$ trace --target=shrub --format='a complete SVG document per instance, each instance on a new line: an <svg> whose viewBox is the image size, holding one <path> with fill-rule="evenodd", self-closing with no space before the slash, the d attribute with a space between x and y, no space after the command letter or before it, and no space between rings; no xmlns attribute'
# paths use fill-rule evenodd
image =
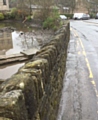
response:
<svg viewBox="0 0 98 120"><path fill-rule="evenodd" d="M67 18L72 19L73 18L73 14L64 14Z"/></svg>
<svg viewBox="0 0 98 120"><path fill-rule="evenodd" d="M51 16L49 16L44 20L43 24L43 28L46 28L56 30L61 26L61 21L60 23L59 15L58 11L54 9L50 15Z"/></svg>
<svg viewBox="0 0 98 120"><path fill-rule="evenodd" d="M90 16L90 18L95 18L96 14L95 16L95 13L91 13Z"/></svg>
<svg viewBox="0 0 98 120"><path fill-rule="evenodd" d="M46 28L52 28L54 25L55 19L51 17L48 17L43 23L43 27Z"/></svg>
<svg viewBox="0 0 98 120"><path fill-rule="evenodd" d="M0 13L0 20L3 20L4 18L4 17L3 13Z"/></svg>
<svg viewBox="0 0 98 120"><path fill-rule="evenodd" d="M10 12L4 12L3 15L4 13L4 18L7 19L13 19L17 18L18 14L18 12L16 8L12 8Z"/></svg>
<svg viewBox="0 0 98 120"><path fill-rule="evenodd" d="M16 8L12 8L11 13L11 18L15 18L17 15L17 9Z"/></svg>
<svg viewBox="0 0 98 120"><path fill-rule="evenodd" d="M7 19L11 19L11 12L8 12L4 13L4 18Z"/></svg>
<svg viewBox="0 0 98 120"><path fill-rule="evenodd" d="M12 8L11 11L11 13L15 14L16 12L17 14L17 8Z"/></svg>
<svg viewBox="0 0 98 120"><path fill-rule="evenodd" d="M31 16L29 16L31 15L27 16L27 20L31 20Z"/></svg>

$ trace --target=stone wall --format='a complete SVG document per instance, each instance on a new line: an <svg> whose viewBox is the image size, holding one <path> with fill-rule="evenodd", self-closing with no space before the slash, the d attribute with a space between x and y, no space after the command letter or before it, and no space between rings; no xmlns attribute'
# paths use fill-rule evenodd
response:
<svg viewBox="0 0 98 120"><path fill-rule="evenodd" d="M9 10L9 0L5 0L5 4L4 6L3 0L0 0L0 11L7 10Z"/></svg>
<svg viewBox="0 0 98 120"><path fill-rule="evenodd" d="M57 115L61 96L61 92L62 88L63 78L65 71L66 64L67 48L69 40L70 32L69 23L65 25L55 33L55 35L47 45L43 46L39 52L27 63L21 68L19 69L18 73L14 75L9 79L8 79L0 85L0 120L56 120Z"/></svg>

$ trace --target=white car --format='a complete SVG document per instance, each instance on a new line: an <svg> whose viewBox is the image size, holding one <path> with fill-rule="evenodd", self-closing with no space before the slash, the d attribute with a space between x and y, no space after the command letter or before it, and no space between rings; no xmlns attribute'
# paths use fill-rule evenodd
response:
<svg viewBox="0 0 98 120"><path fill-rule="evenodd" d="M87 20L91 17L90 16L89 14L81 13L74 13L73 18L75 20Z"/></svg>
<svg viewBox="0 0 98 120"><path fill-rule="evenodd" d="M60 18L63 20L67 20L67 17L64 15L60 15Z"/></svg>

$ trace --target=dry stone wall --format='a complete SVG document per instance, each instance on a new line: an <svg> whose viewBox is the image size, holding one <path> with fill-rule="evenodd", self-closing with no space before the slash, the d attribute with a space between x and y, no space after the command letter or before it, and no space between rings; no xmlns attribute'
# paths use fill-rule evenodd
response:
<svg viewBox="0 0 98 120"><path fill-rule="evenodd" d="M69 27L69 23L65 25L55 33L55 35L47 45L43 46L39 52L27 63L21 68L20 68L18 72L9 79L8 79L0 85L0 120L56 120L57 115L58 111L61 94L62 86L63 82L63 78L65 71L66 64L67 48L69 40L70 32Z"/></svg>

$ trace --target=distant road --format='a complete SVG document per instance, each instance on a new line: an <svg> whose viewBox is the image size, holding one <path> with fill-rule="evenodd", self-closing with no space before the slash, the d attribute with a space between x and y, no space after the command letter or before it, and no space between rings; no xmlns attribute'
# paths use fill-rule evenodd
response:
<svg viewBox="0 0 98 120"><path fill-rule="evenodd" d="M87 22L98 23L98 19L90 19L88 20L87 21Z"/></svg>

